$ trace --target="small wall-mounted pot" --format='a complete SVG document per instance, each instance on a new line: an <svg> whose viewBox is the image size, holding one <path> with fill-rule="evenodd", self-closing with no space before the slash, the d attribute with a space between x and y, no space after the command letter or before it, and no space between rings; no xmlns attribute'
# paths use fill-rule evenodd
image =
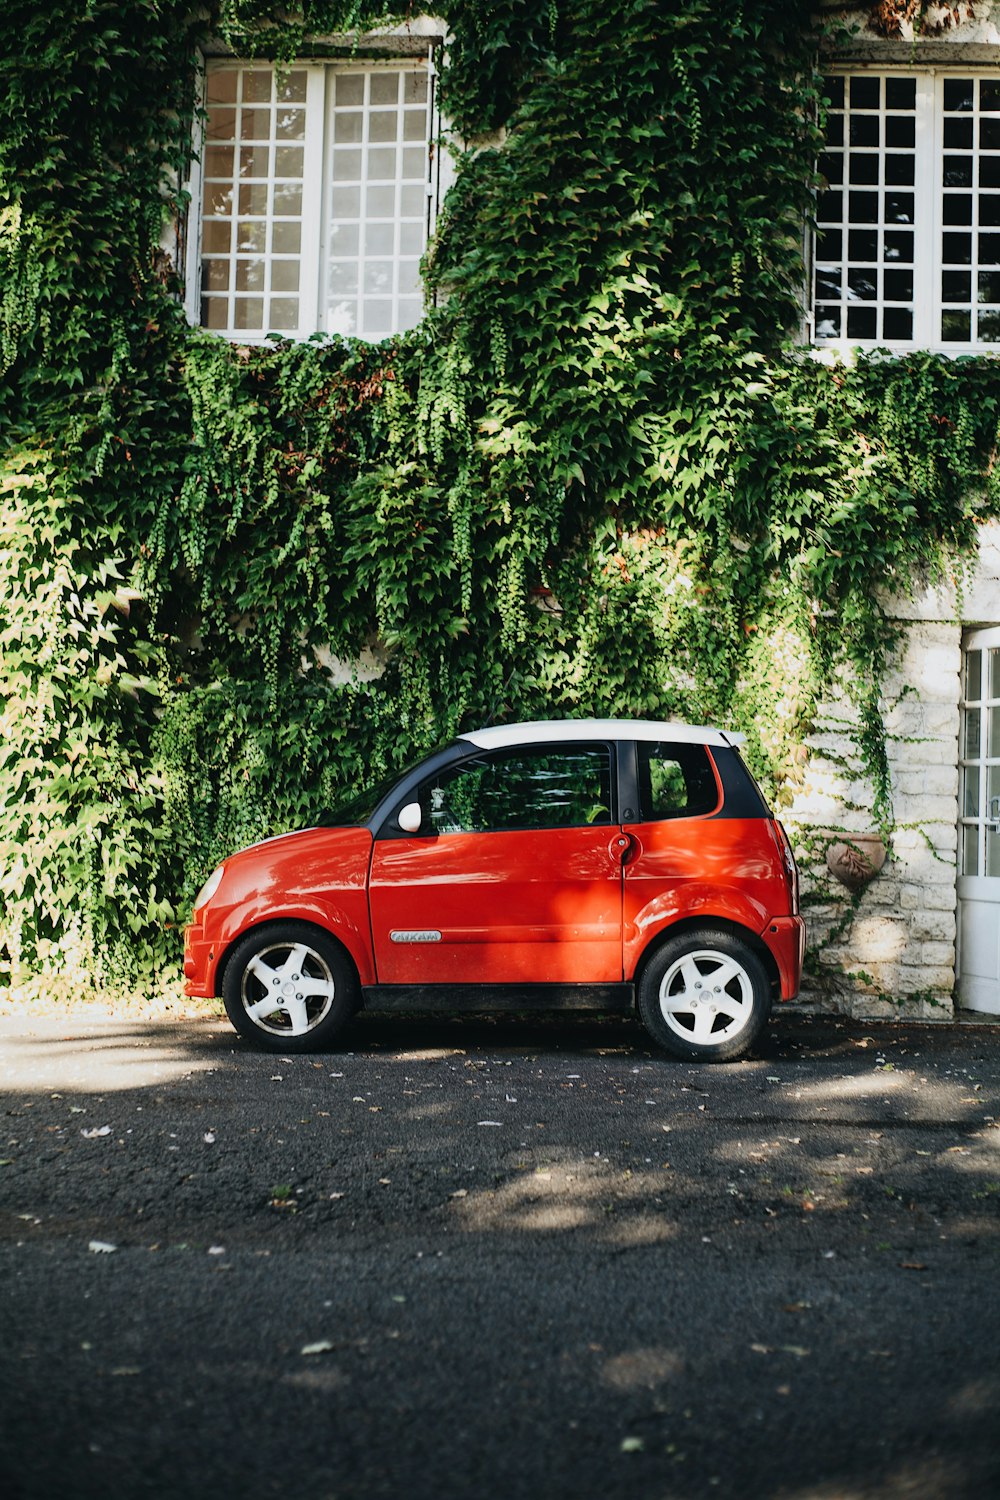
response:
<svg viewBox="0 0 1000 1500"><path fill-rule="evenodd" d="M826 849L826 864L832 875L848 889L854 891L860 890L876 877L884 865L887 855L886 845L877 833L861 833L857 834L840 834Z"/></svg>

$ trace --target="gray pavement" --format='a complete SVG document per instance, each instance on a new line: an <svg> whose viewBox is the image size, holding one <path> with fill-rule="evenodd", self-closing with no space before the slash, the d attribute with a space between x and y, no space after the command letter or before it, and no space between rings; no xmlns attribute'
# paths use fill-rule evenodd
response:
<svg viewBox="0 0 1000 1500"><path fill-rule="evenodd" d="M293 1060L252 1052L223 1021L132 1022L0 1019L0 1267L0 1491L10 1500L74 1496L294 1496L306 1500L617 1497L807 1500L982 1500L1000 1489L1000 1026L881 1026L787 1013L776 1018L757 1058L700 1070L655 1054L639 1026L622 1020L359 1018L339 1053Z"/></svg>

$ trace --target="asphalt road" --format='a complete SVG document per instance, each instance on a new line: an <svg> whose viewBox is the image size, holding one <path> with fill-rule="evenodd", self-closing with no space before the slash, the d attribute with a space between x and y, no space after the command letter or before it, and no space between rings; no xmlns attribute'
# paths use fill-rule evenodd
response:
<svg viewBox="0 0 1000 1500"><path fill-rule="evenodd" d="M701 1070L658 1056L631 1022L361 1018L338 1054L291 1060L255 1053L220 1021L106 1023L0 1020L0 1084L5 1112L0 1150L0 1492L9 1500L147 1496L394 1500L580 1499L983 1500L1000 1493L1000 1027L881 1027L792 1015L775 1021L758 1058Z"/></svg>

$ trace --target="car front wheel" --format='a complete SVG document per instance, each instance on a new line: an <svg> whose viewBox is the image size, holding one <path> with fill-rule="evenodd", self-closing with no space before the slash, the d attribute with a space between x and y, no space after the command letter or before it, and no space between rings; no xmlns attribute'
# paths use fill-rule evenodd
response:
<svg viewBox="0 0 1000 1500"><path fill-rule="evenodd" d="M268 1051L303 1052L319 1050L332 1044L357 1007L358 983L350 960L332 937L302 923L278 923L248 935L237 945L225 969L222 991L226 1012L239 1033Z"/></svg>
<svg viewBox="0 0 1000 1500"><path fill-rule="evenodd" d="M667 940L652 956L641 975L638 991L638 1011L648 1031L664 1049L686 1061L729 1061L747 1053L767 1023L771 1007L770 985L763 964L751 948L724 930L705 929L690 931Z"/></svg>

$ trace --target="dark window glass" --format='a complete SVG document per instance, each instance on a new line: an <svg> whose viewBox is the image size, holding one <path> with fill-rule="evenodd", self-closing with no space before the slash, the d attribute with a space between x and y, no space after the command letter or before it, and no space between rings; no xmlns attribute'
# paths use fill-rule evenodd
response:
<svg viewBox="0 0 1000 1500"><path fill-rule="evenodd" d="M842 275L840 268L818 270L816 278L816 295L818 299L839 299L841 295L842 283L841 279Z"/></svg>
<svg viewBox="0 0 1000 1500"><path fill-rule="evenodd" d="M852 115L850 122L850 145L855 146L877 147L879 143L879 117L875 115Z"/></svg>
<svg viewBox="0 0 1000 1500"><path fill-rule="evenodd" d="M901 302L910 302L913 297L913 275L911 271L891 270L885 270L883 277L883 295L886 301Z"/></svg>
<svg viewBox="0 0 1000 1500"><path fill-rule="evenodd" d="M973 134L972 121L968 119L955 118L946 120L944 126L944 145L947 150L967 150L972 148L973 142Z"/></svg>
<svg viewBox="0 0 1000 1500"><path fill-rule="evenodd" d="M943 303L959 303L967 305L971 299L971 275L967 272L945 271L942 274L941 294Z"/></svg>
<svg viewBox="0 0 1000 1500"><path fill-rule="evenodd" d="M915 121L913 117L903 117L896 116L887 118L885 129L885 144L889 150L902 150L913 149L915 142Z"/></svg>
<svg viewBox="0 0 1000 1500"><path fill-rule="evenodd" d="M1000 149L1000 117L984 117L980 119L979 143L982 150L995 150Z"/></svg>
<svg viewBox="0 0 1000 1500"><path fill-rule="evenodd" d="M979 163L979 183L980 187L995 188L1000 187L1000 155L981 156Z"/></svg>
<svg viewBox="0 0 1000 1500"><path fill-rule="evenodd" d="M833 75L823 78L823 94L829 108L834 109L843 108L844 98L844 80L842 76Z"/></svg>
<svg viewBox="0 0 1000 1500"><path fill-rule="evenodd" d="M912 234L898 231L889 231L884 234L884 242L883 259L887 262L901 261L907 263L913 263L914 238Z"/></svg>
<svg viewBox="0 0 1000 1500"><path fill-rule="evenodd" d="M423 812L423 829L440 833L485 832L525 829L543 830L611 823L611 756L608 746L560 744L525 747L480 756L445 770L421 789L420 801Z"/></svg>
<svg viewBox="0 0 1000 1500"><path fill-rule="evenodd" d="M946 264L959 265L967 265L972 263L972 238L970 234L950 233L944 233L942 239L943 260Z"/></svg>
<svg viewBox="0 0 1000 1500"><path fill-rule="evenodd" d="M887 193L885 199L885 223L899 223L912 224L914 219L914 195L906 193Z"/></svg>
<svg viewBox="0 0 1000 1500"><path fill-rule="evenodd" d="M839 114L831 114L828 118L826 128L825 137L827 145L832 148L842 146L844 139L844 117Z"/></svg>
<svg viewBox="0 0 1000 1500"><path fill-rule="evenodd" d="M878 258L878 236L877 231L863 230L853 230L849 232L848 243L848 257L852 263L877 262Z"/></svg>
<svg viewBox="0 0 1000 1500"><path fill-rule="evenodd" d="M887 307L884 312L883 336L886 340L897 341L911 340L912 336L912 311L908 309L892 307Z"/></svg>
<svg viewBox="0 0 1000 1500"><path fill-rule="evenodd" d="M946 311L942 314L942 342L970 342L970 314L966 312Z"/></svg>
<svg viewBox="0 0 1000 1500"><path fill-rule="evenodd" d="M978 255L979 263L984 266L1000 265L1000 234L980 234L978 238Z"/></svg>
<svg viewBox="0 0 1000 1500"><path fill-rule="evenodd" d="M873 224L878 222L878 194L874 192L852 191L849 195L849 221L856 224Z"/></svg>
<svg viewBox="0 0 1000 1500"><path fill-rule="evenodd" d="M856 153L851 156L849 178L851 184L879 184L879 156L874 153Z"/></svg>
<svg viewBox="0 0 1000 1500"><path fill-rule="evenodd" d="M972 223L972 207L973 201L971 195L961 194L945 194L943 201L943 223L951 225L967 225Z"/></svg>
<svg viewBox="0 0 1000 1500"><path fill-rule="evenodd" d="M949 155L944 157L944 185L950 187L972 187L972 156L961 156Z"/></svg>
<svg viewBox="0 0 1000 1500"><path fill-rule="evenodd" d="M843 214L843 194L839 191L830 190L820 193L818 200L817 215L818 221L837 224L841 221Z"/></svg>
<svg viewBox="0 0 1000 1500"><path fill-rule="evenodd" d="M847 337L868 340L874 340L877 336L877 309L873 307L865 307L853 306L848 308L847 323Z"/></svg>
<svg viewBox="0 0 1000 1500"><path fill-rule="evenodd" d="M946 79L944 83L944 107L947 112L968 111L973 110L974 90L974 82L970 79Z"/></svg>
<svg viewBox="0 0 1000 1500"><path fill-rule="evenodd" d="M985 112L1000 112L1000 84L995 80L983 80L981 84L980 109Z"/></svg>
<svg viewBox="0 0 1000 1500"><path fill-rule="evenodd" d="M859 109L878 110L880 102L880 78L860 75L850 78L850 105L852 109Z"/></svg>
<svg viewBox="0 0 1000 1500"><path fill-rule="evenodd" d="M1000 311L980 312L978 322L978 336L980 342L1000 342Z"/></svg>
<svg viewBox="0 0 1000 1500"><path fill-rule="evenodd" d="M824 229L817 232L817 259L827 262L840 260L842 252L843 238L841 231L832 229Z"/></svg>
<svg viewBox="0 0 1000 1500"><path fill-rule="evenodd" d="M885 159L885 181L888 186L910 186L914 184L915 178L915 157L911 154L890 154Z"/></svg>
<svg viewBox="0 0 1000 1500"><path fill-rule="evenodd" d="M643 821L655 821L684 816L696 816L712 812L717 805L719 794L707 751L701 745L637 742L640 807Z"/></svg>
<svg viewBox="0 0 1000 1500"><path fill-rule="evenodd" d="M848 296L854 299L866 301L874 301L877 297L877 280L874 273L869 273L859 270L852 270L848 278Z"/></svg>
<svg viewBox="0 0 1000 1500"><path fill-rule="evenodd" d="M915 108L915 89L916 81L912 76L903 78L887 78L886 83L886 108L890 110L911 110Z"/></svg>
<svg viewBox="0 0 1000 1500"><path fill-rule="evenodd" d="M833 153L827 152L820 157L819 166L819 172L829 185L839 185L843 180L843 171L844 159L842 153Z"/></svg>
<svg viewBox="0 0 1000 1500"><path fill-rule="evenodd" d="M835 338L841 335L841 309L837 306L816 306L815 331L817 338Z"/></svg>
<svg viewBox="0 0 1000 1500"><path fill-rule="evenodd" d="M979 200L979 221L981 225L991 227L1000 226L1000 195L982 195Z"/></svg>
<svg viewBox="0 0 1000 1500"><path fill-rule="evenodd" d="M984 303L1000 305L1000 272L980 272L978 276L977 299L979 303Z"/></svg>

